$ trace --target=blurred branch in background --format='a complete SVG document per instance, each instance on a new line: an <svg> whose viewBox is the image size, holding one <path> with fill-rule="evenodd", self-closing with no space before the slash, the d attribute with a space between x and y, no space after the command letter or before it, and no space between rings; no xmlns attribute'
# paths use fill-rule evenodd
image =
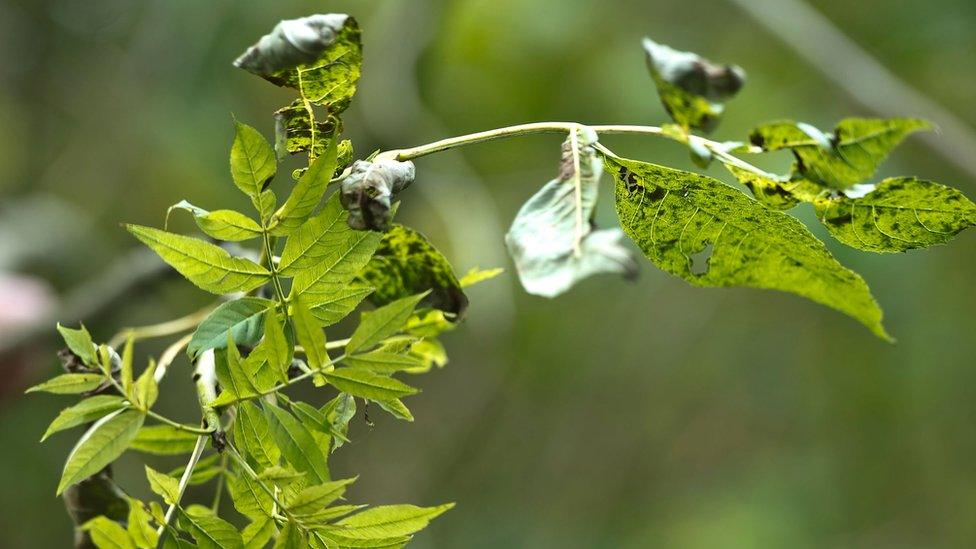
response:
<svg viewBox="0 0 976 549"><path fill-rule="evenodd" d="M772 33L864 107L886 117L915 116L927 118L938 126L942 135L932 134L921 136L934 152L976 178L976 131L957 116L916 89L888 69L823 15L802 0L729 0Z"/></svg>

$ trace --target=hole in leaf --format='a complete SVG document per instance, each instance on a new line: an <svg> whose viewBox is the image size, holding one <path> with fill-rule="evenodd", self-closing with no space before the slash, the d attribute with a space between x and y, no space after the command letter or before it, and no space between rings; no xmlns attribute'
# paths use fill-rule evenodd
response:
<svg viewBox="0 0 976 549"><path fill-rule="evenodd" d="M709 268L709 261L713 251L713 247L711 243L707 243L705 247L700 251L690 256L691 272L696 276L700 276L706 273Z"/></svg>

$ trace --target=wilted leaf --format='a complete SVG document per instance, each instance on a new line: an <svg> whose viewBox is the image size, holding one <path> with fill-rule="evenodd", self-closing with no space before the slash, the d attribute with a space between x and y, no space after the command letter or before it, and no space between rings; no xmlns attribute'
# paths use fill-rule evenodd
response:
<svg viewBox="0 0 976 549"><path fill-rule="evenodd" d="M41 439L42 442L54 433L96 420L107 414L125 407L125 402L122 397L113 395L96 395L81 401L77 404L61 411L58 416L54 419Z"/></svg>
<svg viewBox="0 0 976 549"><path fill-rule="evenodd" d="M265 402L263 406L268 425L273 438L284 457L296 470L306 472L311 480L316 483L322 483L330 480L329 471L325 455L317 444L309 430L298 420L294 416L272 404Z"/></svg>
<svg viewBox="0 0 976 549"><path fill-rule="evenodd" d="M346 353L350 354L373 347L385 338L399 331L406 323L418 303L427 296L426 292L416 295L400 299L370 312L366 312L361 315L360 323L352 335L349 342L346 346Z"/></svg>
<svg viewBox="0 0 976 549"><path fill-rule="evenodd" d="M881 323L882 313L862 278L836 261L825 247L797 220L783 213L767 209L739 191L708 177L641 162L608 157L605 162L617 179L617 210L620 221L626 232L658 267L693 284L703 286L744 286L788 291L841 311L858 320L880 337L890 339Z"/></svg>
<svg viewBox="0 0 976 549"><path fill-rule="evenodd" d="M790 149L797 160L796 171L801 175L815 182L837 189L846 189L871 177L890 152L908 135L919 130L931 129L931 124L923 120L902 118L890 119L874 119L848 118L839 122L833 133L827 134L810 125L791 121L783 121L766 124L755 129L750 136L751 143L767 151Z"/></svg>
<svg viewBox="0 0 976 549"><path fill-rule="evenodd" d="M178 455L190 453L194 448L198 435L191 432L179 429L170 425L152 425L142 427L130 443L130 448L137 451L157 455Z"/></svg>
<svg viewBox="0 0 976 549"><path fill-rule="evenodd" d="M976 223L976 206L958 190L932 182L910 177L886 178L871 192L859 198L850 198L843 195L818 201L816 207L818 216L833 236L845 244L862 250L876 252L899 252L946 243L960 232Z"/></svg>
<svg viewBox="0 0 976 549"><path fill-rule="evenodd" d="M275 176L277 167L275 154L267 140L254 128L245 124L235 121L236 135L232 146L230 158L230 167L232 176L235 183L244 193L253 198L259 196Z"/></svg>
<svg viewBox="0 0 976 549"><path fill-rule="evenodd" d="M170 207L167 211L167 222L171 212L176 209L184 210L192 214L197 225L204 233L213 238L225 241L244 241L261 236L262 232L261 226L257 222L238 212L230 210L207 211L192 204L185 200Z"/></svg>
<svg viewBox="0 0 976 549"><path fill-rule="evenodd" d="M693 53L679 51L645 38L643 42L648 68L655 83L662 103L673 120L683 127L709 131L714 128L724 109L722 102L734 96L745 83L745 72L740 67L733 65L717 65Z"/></svg>
<svg viewBox="0 0 976 549"><path fill-rule="evenodd" d="M264 316L267 310L274 307L274 302L266 299L251 297L245 297L221 304L199 325L187 347L187 352L192 360L208 349L222 349L226 348L228 332L232 334L235 341L243 345L253 346L260 340L263 334L263 328Z"/></svg>
<svg viewBox="0 0 976 549"><path fill-rule="evenodd" d="M393 204L400 192L409 186L415 180L415 167L411 161L402 162L391 159L378 159L374 161L358 160L352 164L350 173L342 179L340 193L342 206L349 212L347 223L352 229L383 231L388 230L393 216Z"/></svg>
<svg viewBox="0 0 976 549"><path fill-rule="evenodd" d="M406 226L395 224L384 235L371 260L363 270L361 278L375 289L369 300L377 305L384 305L398 299L427 291L431 291L421 303L462 317L467 307L468 300L461 287L448 260L420 233Z"/></svg>
<svg viewBox="0 0 976 549"><path fill-rule="evenodd" d="M57 491L58 496L68 487L96 473L120 456L141 427L145 416L139 412L120 410L103 417L93 424L79 440L69 455L67 459Z"/></svg>
<svg viewBox="0 0 976 549"><path fill-rule="evenodd" d="M288 106L275 111L275 132L276 138L275 149L279 159L284 159L287 155L308 152L310 160L322 156L330 146L338 149L337 136L342 133L342 122L338 117L330 114L325 120L314 120L313 115L302 99L298 99Z"/></svg>
<svg viewBox="0 0 976 549"><path fill-rule="evenodd" d="M125 227L137 238L156 252L160 257L194 284L204 290L216 294L248 291L270 281L270 273L263 267L245 258L231 257L226 250L205 241L147 227L129 224Z"/></svg>
<svg viewBox="0 0 976 549"><path fill-rule="evenodd" d="M25 393L40 392L46 392L56 394L74 394L87 392L95 389L102 385L106 378L99 374L84 374L70 373L60 375L47 381L27 389Z"/></svg>
<svg viewBox="0 0 976 549"><path fill-rule="evenodd" d="M637 265L633 255L623 244L623 233L618 229L594 230L591 220L598 196L598 184L603 168L594 148L597 138L594 131L587 129L580 132L577 140L570 138L563 145L560 175L548 183L522 206L505 237L505 241L524 288L529 293L546 297L554 297L566 291L578 282L592 275L602 273L618 273L628 277L636 276Z"/></svg>

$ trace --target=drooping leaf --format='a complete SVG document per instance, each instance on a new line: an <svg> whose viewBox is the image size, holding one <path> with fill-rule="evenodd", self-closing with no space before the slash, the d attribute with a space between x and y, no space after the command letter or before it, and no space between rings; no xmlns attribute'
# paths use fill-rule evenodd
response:
<svg viewBox="0 0 976 549"><path fill-rule="evenodd" d="M95 389L102 385L106 378L99 374L86 374L70 373L60 375L47 381L29 388L25 391L26 393L39 392L46 392L56 394L75 394L87 392Z"/></svg>
<svg viewBox="0 0 976 549"><path fill-rule="evenodd" d="M383 401L416 394L418 390L390 377L376 374L369 371L351 368L342 368L323 374L329 383L341 391L356 396L372 400Z"/></svg>
<svg viewBox="0 0 976 549"><path fill-rule="evenodd" d="M685 128L692 128L710 131L714 128L724 109L723 102L733 97L745 83L745 71L736 65L717 65L693 53L679 51L645 38L643 42L648 67L663 105L674 121Z"/></svg>
<svg viewBox="0 0 976 549"><path fill-rule="evenodd" d="M705 176L636 161L607 157L605 161L617 180L617 209L620 222L627 234L658 267L693 284L703 286L742 286L773 289L791 292L836 309L858 320L880 337L889 338L881 323L882 313L862 278L836 261L824 245L793 217L766 208L737 190Z"/></svg>
<svg viewBox="0 0 976 549"><path fill-rule="evenodd" d="M243 549L243 543L240 533L229 523L215 516L209 509L194 505L184 509L180 508L180 524L196 541L200 549Z"/></svg>
<svg viewBox="0 0 976 549"><path fill-rule="evenodd" d="M347 222L350 227L357 230L366 230L385 231L389 229L394 213L393 204L401 191L407 188L415 179L415 167L411 161L402 162L391 159L377 159L373 161L358 160L352 164L350 172L342 179L340 192L341 204L349 213Z"/></svg>
<svg viewBox="0 0 976 549"><path fill-rule="evenodd" d="M98 549L136 549L135 543L127 531L118 523L104 516L99 516L87 522L82 526L82 530L88 532L92 541Z"/></svg>
<svg viewBox="0 0 976 549"><path fill-rule="evenodd" d="M874 252L899 252L946 243L960 232L976 223L976 206L958 190L932 182L911 177L885 178L872 192L857 198L850 198L843 195L818 201L815 206L818 216L833 236L842 242L857 249Z"/></svg>
<svg viewBox="0 0 976 549"><path fill-rule="evenodd" d="M179 429L170 425L157 425L143 426L130 443L131 449L145 453L157 455L179 455L191 453L197 441L198 435L191 432Z"/></svg>
<svg viewBox="0 0 976 549"><path fill-rule="evenodd" d="M127 522L127 531L136 546L141 549L154 549L158 542L158 536L151 522L151 516L144 506L142 502L133 498L129 498L129 512Z"/></svg>
<svg viewBox="0 0 976 549"><path fill-rule="evenodd" d="M293 295L309 292L316 294L328 294L344 287L367 262L379 243L381 233L351 230L345 222L349 214L342 209L337 196L333 195L326 203L321 213L305 222L288 240L283 250L279 264L279 272L284 276L295 276L295 287L292 291Z"/></svg>
<svg viewBox="0 0 976 549"><path fill-rule="evenodd" d="M238 415L234 425L234 439L240 450L255 467L256 471L260 472L270 467L278 465L281 453L270 434L268 421L265 415L252 402L243 402L238 407Z"/></svg>
<svg viewBox="0 0 976 549"><path fill-rule="evenodd" d="M271 517L274 503L270 495L254 480L242 472L229 480L228 484L235 510L253 520L258 520L264 517Z"/></svg>
<svg viewBox="0 0 976 549"><path fill-rule="evenodd" d="M260 195L266 188L275 175L277 168L276 158L272 147L259 131L248 125L235 121L236 135L231 149L230 160L230 167L233 180L239 189L252 198Z"/></svg>
<svg viewBox="0 0 976 549"><path fill-rule="evenodd" d="M307 171L300 177L287 200L272 218L273 234L286 235L299 228L319 204L331 180L336 168L336 144L333 139L320 156L313 161Z"/></svg>
<svg viewBox="0 0 976 549"><path fill-rule="evenodd" d="M286 460L298 471L306 472L311 480L316 483L322 483L330 480L329 471L325 455L319 447L309 430L298 420L294 416L272 404L263 402L265 416L273 439L281 451Z"/></svg>
<svg viewBox="0 0 976 549"><path fill-rule="evenodd" d="M67 459L57 491L58 496L68 487L96 473L120 456L125 450L142 425L145 417L141 412L120 410L103 417L93 424L79 440L69 455Z"/></svg>
<svg viewBox="0 0 976 549"><path fill-rule="evenodd" d="M558 177L548 183L521 207L505 237L507 248L514 261L522 284L527 292L546 297L554 297L563 293L580 281L593 275L603 273L617 273L629 278L636 276L637 264L632 254L623 244L623 233L618 229L594 230L591 220L598 196L598 184L604 168L593 147L597 140L597 134L588 128L578 133L575 139L571 136L563 145L561 170Z"/></svg>
<svg viewBox="0 0 976 549"><path fill-rule="evenodd" d="M173 477L155 470L148 466L145 466L145 471L151 490L162 498L165 503L170 505L174 504L180 500L179 481Z"/></svg>
<svg viewBox="0 0 976 549"><path fill-rule="evenodd" d="M427 296L427 292L400 299L369 312L362 313L359 325L352 335L349 342L346 346L346 353L351 354L361 350L366 350L374 346L387 337L394 334L404 326L418 303Z"/></svg>
<svg viewBox="0 0 976 549"><path fill-rule="evenodd" d="M299 90L303 98L314 104L327 107L330 113L337 115L345 109L356 92L356 85L360 76L362 59L361 42L361 32L355 19L344 14L317 14L308 17L282 21L268 34L264 36L234 62L235 66L262 77L276 85Z"/></svg>
<svg viewBox="0 0 976 549"><path fill-rule="evenodd" d="M263 267L245 258L233 257L224 249L205 241L147 227L129 224L127 230L152 249L165 261L198 287L211 293L218 294L249 291L269 281L270 273Z"/></svg>
<svg viewBox="0 0 976 549"><path fill-rule="evenodd" d="M96 347L90 335L87 330L83 325L78 329L74 329L63 326L59 323L57 328L69 349L82 360L83 364L91 366L97 364Z"/></svg>
<svg viewBox="0 0 976 549"><path fill-rule="evenodd" d="M63 410L59 414L51 423L41 439L42 442L54 433L96 420L110 413L125 407L124 399L120 396L110 395L96 395L83 400L77 404Z"/></svg>
<svg viewBox="0 0 976 549"><path fill-rule="evenodd" d="M873 119L850 118L840 121L832 133L825 133L810 125L791 121L783 121L766 124L755 129L750 136L751 143L767 151L790 149L797 159L796 170L803 177L835 189L847 189L870 178L892 150L907 136L915 131L931 129L931 124L924 120L903 118L889 119Z"/></svg>
<svg viewBox="0 0 976 549"><path fill-rule="evenodd" d="M468 300L459 283L448 260L419 232L399 224L395 224L384 235L373 257L363 270L361 278L375 289L369 300L376 305L384 305L398 299L430 290L423 304L449 312L459 317L463 316L468 304Z"/></svg>
<svg viewBox="0 0 976 549"><path fill-rule="evenodd" d="M390 505L374 507L343 519L336 523L336 532L346 537L357 539L370 539L389 538L414 534L427 526L429 522L441 514L452 508L455 504L447 504L434 507L425 508L412 505Z"/></svg>
<svg viewBox="0 0 976 549"><path fill-rule="evenodd" d="M204 351L210 349L222 349L226 348L228 332L232 334L235 341L243 345L253 346L259 341L263 334L263 328L264 316L267 310L274 307L274 302L266 299L251 297L245 297L221 304L199 325L187 347L187 352L191 359L195 359Z"/></svg>
<svg viewBox="0 0 976 549"><path fill-rule="evenodd" d="M185 210L192 214L197 225L204 233L213 238L225 241L244 241L260 237L262 233L261 226L255 221L241 213L231 210L207 211L192 204L185 200L170 207L167 211L167 221L171 212L176 209Z"/></svg>

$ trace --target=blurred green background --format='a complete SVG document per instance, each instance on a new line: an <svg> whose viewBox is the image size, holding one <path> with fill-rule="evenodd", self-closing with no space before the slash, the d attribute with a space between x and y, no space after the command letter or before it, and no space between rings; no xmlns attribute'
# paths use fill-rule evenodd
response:
<svg viewBox="0 0 976 549"><path fill-rule="evenodd" d="M361 475L349 496L356 502L460 503L417 539L415 547L792 547L976 547L976 321L976 233L965 233L947 247L893 256L868 256L827 241L842 262L864 275L887 314L887 327L900 343L887 346L846 316L775 291L695 289L646 263L639 283L600 276L553 302L523 294L504 253L502 235L518 206L557 171L559 136L541 136L488 144L417 161L418 181L406 194L400 217L425 232L464 272L474 265L507 267L507 275L472 289L469 320L445 339L452 359L447 368L414 380L425 392L408 400L417 422L404 424L374 410L372 431L359 416L352 425L354 442L332 456L337 476ZM4 330L43 317L50 331L0 355L0 547L65 547L71 525L54 493L61 466L79 431L36 443L48 422L70 399L20 395L25 387L57 372L53 319L68 321L57 298L108 272L127 273L119 258L137 246L117 225L122 220L161 226L165 208L185 197L204 208L247 206L230 182L226 159L232 137L231 113L271 134L271 113L292 95L230 66L230 61L280 19L336 10L354 14L365 28L365 75L345 124L359 155L513 123L549 120L657 125L665 116L643 66L641 36L745 66L751 78L716 133L718 139L742 139L755 122L789 116L827 128L846 115L873 115L732 3L724 0L358 0L354 1L0 0L0 270L4 278ZM897 74L971 126L976 122L976 5L970 0L816 0L809 3ZM119 328L181 316L209 302L206 294L172 278L138 288L85 322L102 341ZM879 176L916 174L976 194L976 181L913 137L884 166ZM605 141L619 153L690 169L686 151L666 141L617 137ZM186 361L175 364L159 406L172 417L196 421ZM118 482L138 496L148 493L138 456L126 455L117 467ZM608 185L600 214L604 226L614 220ZM180 460L148 458L157 467L175 466ZM776 156L769 166L784 170L789 159ZM158 353L159 345L145 344L139 354ZM191 500L210 498L204 489L191 492Z"/></svg>

